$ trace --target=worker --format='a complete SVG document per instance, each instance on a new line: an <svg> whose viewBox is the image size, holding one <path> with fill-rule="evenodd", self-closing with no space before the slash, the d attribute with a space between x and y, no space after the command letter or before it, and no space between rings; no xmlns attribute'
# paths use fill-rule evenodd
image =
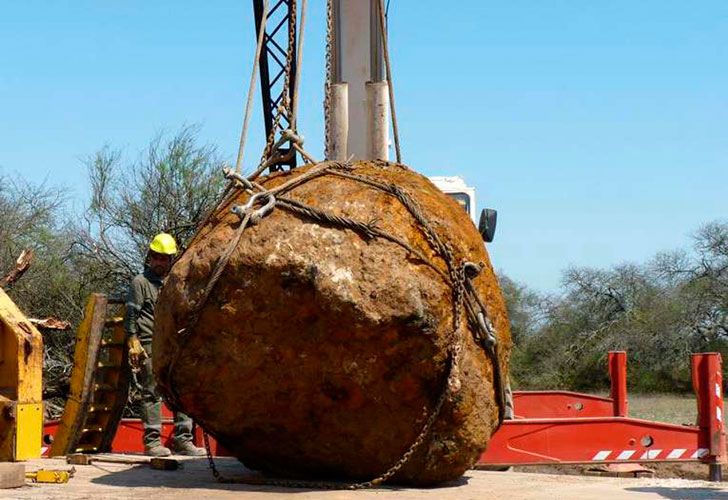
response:
<svg viewBox="0 0 728 500"><path fill-rule="evenodd" d="M144 427L143 442L146 455L157 457L170 456L172 451L161 443L161 415L162 399L157 391L152 369L152 337L154 329L154 313L159 291L171 268L174 257L177 252L177 246L173 237L165 232L156 235L150 243L145 262L144 272L134 277L130 286L126 306L125 327L131 367L137 374L137 380L141 387L142 417ZM198 456L205 455L205 450L197 447L192 443L192 420L182 412L176 412L174 416L174 432L173 447L176 454Z"/></svg>

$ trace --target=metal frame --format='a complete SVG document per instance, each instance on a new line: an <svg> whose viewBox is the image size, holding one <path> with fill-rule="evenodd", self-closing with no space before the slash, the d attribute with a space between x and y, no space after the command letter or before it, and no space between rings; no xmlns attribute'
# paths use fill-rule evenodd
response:
<svg viewBox="0 0 728 500"><path fill-rule="evenodd" d="M611 396L606 398L564 391L522 391L513 393L516 419L507 421L495 432L478 462L478 466L505 466L516 465L673 462L701 462L709 465L709 478L713 481L721 481L721 464L726 463L726 442L723 421L722 371L720 353L693 354L691 359L693 388L697 397L698 416L696 425L676 425L632 418L628 417L626 373L626 352L609 352L609 371L611 379Z"/></svg>
<svg viewBox="0 0 728 500"><path fill-rule="evenodd" d="M286 62L290 51L291 63L290 83L288 87L288 98L293 106L297 62L295 25L291 26L295 20L292 13L296 6L295 0L273 0L269 10L266 23L266 30L260 55L259 64L263 115L265 124L266 138L270 138L274 125L274 118L277 113L278 105L284 101ZM271 152L273 156L277 156L281 159L268 167L271 172L280 170L285 167L292 168L296 167L296 153L287 147L280 147L277 152ZM260 32L264 6L264 0L253 0L254 13L257 39ZM282 113L280 126L284 130L291 127L290 118L286 113ZM294 29L293 45L289 46L289 29Z"/></svg>

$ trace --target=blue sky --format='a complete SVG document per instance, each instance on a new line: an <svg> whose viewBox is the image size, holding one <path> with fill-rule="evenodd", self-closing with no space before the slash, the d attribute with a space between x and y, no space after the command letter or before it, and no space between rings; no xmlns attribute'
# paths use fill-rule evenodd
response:
<svg viewBox="0 0 728 500"><path fill-rule="evenodd" d="M728 217L728 5L720 1L466 1L451 4L429 0L391 0L389 29L404 162L427 175L462 175L478 191L479 203L499 209L499 231L490 249L495 266L510 276L542 290L556 290L562 270L569 265L607 266L624 261L644 261L659 251L688 245L689 236L701 223ZM174 131L184 124L201 124L201 140L217 144L228 159L234 159L254 45L251 1L28 1L3 3L0 28L0 173L18 173L69 188L77 208L85 202L87 186L82 159L107 143L124 150L131 159L160 130ZM310 0L302 84L302 106L299 126L315 156L322 157L323 0ZM260 110L256 108L246 156L258 157L262 146Z"/></svg>

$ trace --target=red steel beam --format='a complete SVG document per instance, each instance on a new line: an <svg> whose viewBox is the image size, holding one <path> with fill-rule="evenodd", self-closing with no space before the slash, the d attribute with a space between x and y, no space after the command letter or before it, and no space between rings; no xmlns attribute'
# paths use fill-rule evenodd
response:
<svg viewBox="0 0 728 500"><path fill-rule="evenodd" d="M624 417L628 417L627 386L627 357L625 351L610 351L608 357L608 367L611 384L611 389L610 393L613 404L613 416Z"/></svg>
<svg viewBox="0 0 728 500"><path fill-rule="evenodd" d="M614 403L612 399L598 396L568 391L514 391L513 396L516 419L547 418L565 418L604 417L613 416Z"/></svg>
<svg viewBox="0 0 728 500"><path fill-rule="evenodd" d="M696 427L676 425L622 417L592 417L581 418L527 419L506 421L492 437L485 452L481 456L478 463L482 465L509 465L571 463L600 463L664 461L698 461L710 455L708 437Z"/></svg>
<svg viewBox="0 0 728 500"><path fill-rule="evenodd" d="M710 455L710 481L722 481L722 471L719 464L726 462L726 440L723 413L722 368L722 361L719 353L703 353L691 355L691 371L693 388L697 396L698 414L697 425L701 432L707 438Z"/></svg>

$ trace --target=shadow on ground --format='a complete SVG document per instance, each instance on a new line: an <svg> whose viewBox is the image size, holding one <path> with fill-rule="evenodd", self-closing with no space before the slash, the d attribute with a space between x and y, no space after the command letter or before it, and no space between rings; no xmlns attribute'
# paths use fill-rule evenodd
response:
<svg viewBox="0 0 728 500"><path fill-rule="evenodd" d="M151 469L148 465L140 465L122 470L113 470L103 465L93 465L107 473L102 476L90 479L95 484L119 487L139 488L160 487L164 488L191 489L201 488L228 491L268 492L277 494L286 493L315 492L313 491L346 489L343 483L341 488L320 488L304 485L292 487L274 484L279 478L269 478L246 468L236 460L231 458L220 458L215 460L216 466L224 482L217 481L210 470L208 460L204 459L188 459L181 462L182 467L174 471L163 471ZM457 480L443 484L433 489L463 486L468 485L468 477L463 477ZM407 487L387 486L378 489L396 491Z"/></svg>
<svg viewBox="0 0 728 500"><path fill-rule="evenodd" d="M638 493L651 493L659 495L666 499L675 500L728 500L728 492L705 487L661 487L655 486L653 487L637 487L624 489L627 491Z"/></svg>

